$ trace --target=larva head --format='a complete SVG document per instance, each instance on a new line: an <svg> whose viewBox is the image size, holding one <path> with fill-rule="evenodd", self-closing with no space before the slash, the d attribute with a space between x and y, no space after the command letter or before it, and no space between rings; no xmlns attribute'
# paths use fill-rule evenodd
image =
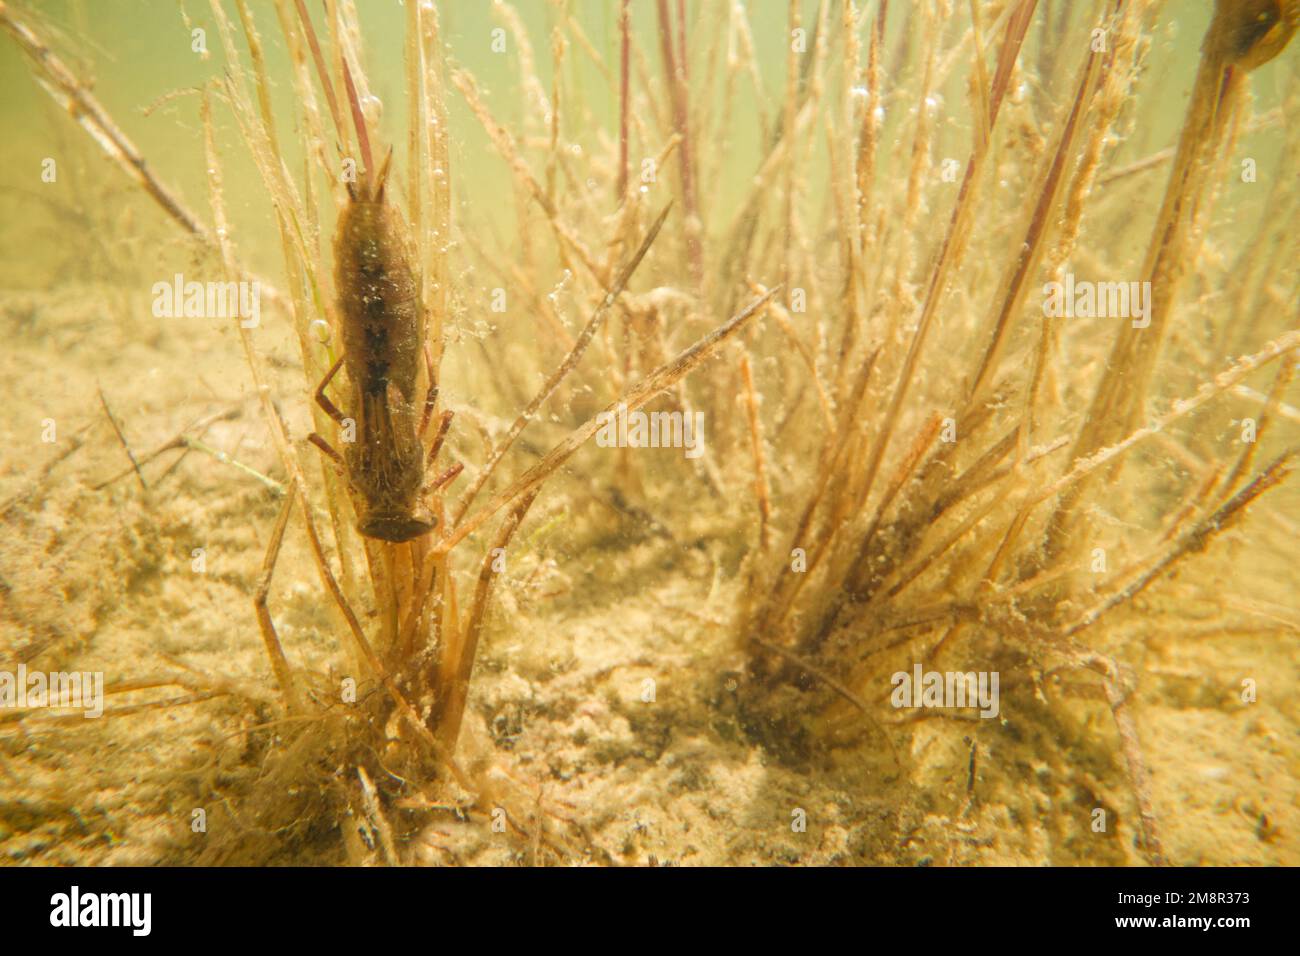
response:
<svg viewBox="0 0 1300 956"><path fill-rule="evenodd" d="M436 518L425 508L418 507L410 512L371 512L360 517L358 529L364 536L395 543L407 542L430 532L437 526Z"/></svg>

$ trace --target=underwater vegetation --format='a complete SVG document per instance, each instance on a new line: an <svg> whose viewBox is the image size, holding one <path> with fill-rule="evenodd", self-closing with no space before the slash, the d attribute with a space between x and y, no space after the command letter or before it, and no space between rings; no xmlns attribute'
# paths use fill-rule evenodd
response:
<svg viewBox="0 0 1300 956"><path fill-rule="evenodd" d="M1296 513L1299 155L1295 0L998 0L405 4L384 12L353 0L215 0L170 7L144 37L127 41L98 6L0 3L8 122L20 131L1 189L7 397L26 409L6 426L0 559L0 846L9 862L528 864L1294 863L1299 861ZM163 58L115 85L112 37ZM47 219L75 239L34 240Z"/></svg>

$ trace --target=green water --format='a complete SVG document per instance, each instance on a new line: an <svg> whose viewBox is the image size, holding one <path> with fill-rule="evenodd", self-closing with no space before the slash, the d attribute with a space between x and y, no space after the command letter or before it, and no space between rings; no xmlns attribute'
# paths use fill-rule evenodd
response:
<svg viewBox="0 0 1300 956"><path fill-rule="evenodd" d="M157 173L205 223L209 219L198 90L217 90L227 65L212 12L206 3L144 2L140 0L48 0L11 5L65 60ZM32 228L74 244L111 240L76 235L100 225L120 231L116 210L138 208L138 221L157 217L93 148L35 82L25 58L8 35L0 37L0 123L4 131L4 162L0 169L0 282L11 287L47 286L67 261L26 240ZM527 0L514 6L525 27L542 88L549 98L554 80L550 38L560 9L567 9L604 62L601 66L574 42L567 46L563 136L574 150L606 151L617 138L617 3L594 0L557 4ZM509 128L544 135L547 122L522 86L515 38L508 36L504 53L493 50L503 23L486 0L460 0L439 5L447 57L475 76L494 115ZM1210 4L1199 0L1169 0L1156 31L1146 94L1169 101L1170 109L1146 113L1118 154L1135 158L1168 142L1178 127L1197 57L1196 42L1208 21ZM516 214L510 173L454 90L448 98L453 139L453 182L458 219L507 232ZM233 236L254 262L275 262L279 252L265 191L229 110L219 100L213 108ZM364 37L364 64L374 93L384 104L382 132L403 163L405 128L403 53L406 12L397 0L364 0L357 4ZM702 198L716 221L726 221L757 167L758 109L749 82L738 82L728 143L708 145L709 161L723 163L720 189ZM785 83L789 31L785 3L763 0L749 10L766 111L774 119ZM287 57L273 6L261 0L250 5L265 47L273 104L287 158L301 170L300 141L288 119L295 114ZM941 90L939 135L960 156L970 133L963 70L957 70ZM652 3L634 3L633 30L652 83L660 82L658 28ZM896 5L885 47L895 54L901 42L921 43L909 4ZM686 5L692 31L720 22L716 4L696 0ZM887 109L886 134L900 132L911 104L895 101ZM1261 109L1276 100L1279 79L1269 74L1256 87ZM812 47L819 6L817 0L804 0L800 13ZM66 160L58 184L41 182L43 160ZM249 65L235 5L224 3L245 66ZM700 68L710 37L691 33L693 67ZM1076 3L1064 23L1086 21L1088 4ZM194 29L205 30L207 55L194 51ZM1037 56L1031 36L1026 61L1031 84ZM70 218L57 210L90 206L92 215ZM1069 75L1050 77L1057 93L1068 87ZM838 4L831 4L830 33L838 32ZM821 197L815 182L807 195L810 210ZM1060 5L1044 4L1048 16L1060 18ZM820 156L823 145L819 134L811 149Z"/></svg>

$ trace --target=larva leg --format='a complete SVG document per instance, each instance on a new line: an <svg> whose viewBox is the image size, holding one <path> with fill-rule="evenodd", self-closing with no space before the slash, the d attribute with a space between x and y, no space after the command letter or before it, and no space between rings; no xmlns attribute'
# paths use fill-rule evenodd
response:
<svg viewBox="0 0 1300 956"><path fill-rule="evenodd" d="M451 410L446 410L441 416L438 429L430 446L426 461L426 466L431 464L436 459L442 448L454 414Z"/></svg>
<svg viewBox="0 0 1300 956"><path fill-rule="evenodd" d="M317 433L313 432L308 436L308 440L337 465L341 469L346 469L345 461L342 455L336 450L321 436Z"/></svg>
<svg viewBox="0 0 1300 956"><path fill-rule="evenodd" d="M449 410L443 413L440 419L438 429L430 446L426 461L426 468L432 465L443 447L454 413ZM463 469L463 463L456 462L439 475L426 481L422 494L429 494L437 491L447 485L458 476Z"/></svg>
<svg viewBox="0 0 1300 956"><path fill-rule="evenodd" d="M460 474L463 469L463 463L457 462L451 466L431 481L427 487L427 492L436 492L451 482Z"/></svg>
<svg viewBox="0 0 1300 956"><path fill-rule="evenodd" d="M325 394L326 389L342 365L344 357L340 356L319 384L315 392L315 399L324 411L337 423L343 425L345 417L342 413Z"/></svg>
<svg viewBox="0 0 1300 956"><path fill-rule="evenodd" d="M429 384L425 399L422 417L417 434L419 439L423 439L430 423L433 411L435 407L439 390L436 382L431 353L426 343L424 350L424 355Z"/></svg>

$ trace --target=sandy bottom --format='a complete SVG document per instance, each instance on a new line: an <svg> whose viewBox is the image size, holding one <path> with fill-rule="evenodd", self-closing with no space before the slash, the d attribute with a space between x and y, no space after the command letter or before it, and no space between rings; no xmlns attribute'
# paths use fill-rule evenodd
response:
<svg viewBox="0 0 1300 956"><path fill-rule="evenodd" d="M919 719L863 730L848 746L799 753L757 742L729 624L737 588L733 557L741 526L674 499L640 503L656 522L614 515L573 480L541 501L546 536L519 565L495 612L476 669L462 750L477 772L508 780L531 808L583 835L571 852L494 831L486 818L424 806L398 847L404 860L434 864L809 865L1141 865L1134 806L1109 709L1092 695L1025 678L1004 689L1000 720ZM281 864L357 862L356 820L323 804L317 817L277 833L252 823L253 771L277 752L275 716L271 681L250 602L278 501L257 479L200 451L169 451L146 466L147 492L130 474L96 489L129 466L95 394L98 383L138 455L163 444L207 414L233 409L206 429L202 440L264 475L278 472L233 332L200 323L142 331L110 316L148 313L109 289L0 297L3 464L0 468L0 667L104 671L110 685L188 671L247 693L122 712L99 720L16 720L0 710L0 861L11 865L192 863L211 860L210 841L249 846L250 861ZM1140 675L1135 711L1168 857L1176 864L1300 864L1300 660L1276 624L1245 633L1190 621L1185 633L1144 633L1139 613L1107 638ZM272 612L294 666L326 674L343 657L300 527L292 527L277 573ZM284 414L300 436L306 413L292 343L263 336ZM1175 578L1150 592L1150 600L1182 601L1218 574L1235 579L1232 542L1196 559L1198 585ZM193 695L183 688L155 687L110 696L109 710ZM1252 546L1288 551L1285 534L1251 517ZM1294 604L1287 582L1260 582L1260 599ZM1258 680L1258 702L1239 700L1245 677ZM57 444L39 440L46 419L57 423ZM205 549L205 573L191 570L195 548ZM206 811L207 832L194 832L195 809ZM1098 808L1107 814L1105 832L1092 829Z"/></svg>

